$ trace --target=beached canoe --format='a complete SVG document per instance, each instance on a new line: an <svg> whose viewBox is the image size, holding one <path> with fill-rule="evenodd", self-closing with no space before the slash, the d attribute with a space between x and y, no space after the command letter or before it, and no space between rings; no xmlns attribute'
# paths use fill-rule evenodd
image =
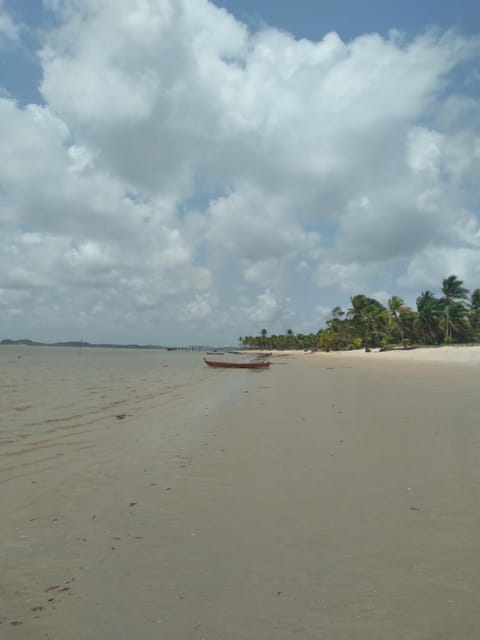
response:
<svg viewBox="0 0 480 640"><path fill-rule="evenodd" d="M266 361L252 362L242 362L216 361L208 360L204 357L204 361L209 367L228 368L237 368L258 369L267 368L270 366L270 362Z"/></svg>

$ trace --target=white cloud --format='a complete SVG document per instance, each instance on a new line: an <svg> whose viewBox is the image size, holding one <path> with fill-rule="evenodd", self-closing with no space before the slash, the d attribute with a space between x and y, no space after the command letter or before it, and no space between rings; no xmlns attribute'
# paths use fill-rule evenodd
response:
<svg viewBox="0 0 480 640"><path fill-rule="evenodd" d="M319 287L335 287L346 293L364 290L367 286L368 280L368 276L372 274L376 266L371 265L365 266L357 262L345 263L333 263L328 255L322 260L322 263L318 266L314 275L314 280Z"/></svg>
<svg viewBox="0 0 480 640"><path fill-rule="evenodd" d="M406 274L398 278L399 285L418 293L422 290L438 290L443 279L451 274L455 274L472 290L479 288L480 274L479 249L455 248L448 246L428 247L413 258L408 267Z"/></svg>
<svg viewBox="0 0 480 640"><path fill-rule="evenodd" d="M478 40L430 32L412 41L393 32L388 39L372 33L344 43L334 32L313 43L267 27L255 33L207 0L49 0L47 4L56 15L58 25L47 32L39 56L43 73L41 91L46 104L20 107L12 100L1 99L0 176L0 288L12 292L12 309L29 312L31 328L43 326L44 338L56 338L63 326L104 338L110 328L121 341L162 342L161 330L172 340L193 340L187 329L209 323L202 336L227 342L254 325L306 327L322 294L322 307L330 308L359 292L386 291L391 283L408 292L451 274L477 276L474 258L479 246L480 127L476 99L461 94L453 74L480 52Z"/></svg>
<svg viewBox="0 0 480 640"><path fill-rule="evenodd" d="M261 324L270 323L274 324L276 327L283 319L287 320L289 316L288 306L289 304L289 300L276 295L268 289L256 296L255 303L248 312L253 321Z"/></svg>
<svg viewBox="0 0 480 640"><path fill-rule="evenodd" d="M407 163L412 172L417 173L425 172L427 176L434 180L438 179L441 166L445 138L438 132L417 127L410 131L407 140Z"/></svg>
<svg viewBox="0 0 480 640"><path fill-rule="evenodd" d="M20 42L20 27L7 12L4 5L4 0L0 0L0 50L4 47L15 45Z"/></svg>
<svg viewBox="0 0 480 640"><path fill-rule="evenodd" d="M218 302L215 296L213 296L209 293L205 294L196 294L193 300L185 306L187 314L186 320L196 322L200 321L201 322L205 321L211 318L215 312Z"/></svg>

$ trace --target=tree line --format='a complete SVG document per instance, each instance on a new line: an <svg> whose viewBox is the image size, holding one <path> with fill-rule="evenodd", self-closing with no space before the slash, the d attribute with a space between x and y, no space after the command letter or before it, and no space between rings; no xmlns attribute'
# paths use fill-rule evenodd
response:
<svg viewBox="0 0 480 640"><path fill-rule="evenodd" d="M375 299L359 293L350 299L350 307L344 311L339 305L333 309L325 326L316 333L306 334L295 334L290 328L285 334L269 335L267 329L262 329L259 336L247 336L239 338L240 344L246 348L266 349L343 350L364 348L368 351L372 348L379 348L383 350L400 346L408 348L414 345L434 345L478 342L480 338L480 289L476 289L471 293L454 274L442 280L441 292L438 296L428 290L421 293L416 300L416 310L409 307L400 296L392 296L385 306Z"/></svg>

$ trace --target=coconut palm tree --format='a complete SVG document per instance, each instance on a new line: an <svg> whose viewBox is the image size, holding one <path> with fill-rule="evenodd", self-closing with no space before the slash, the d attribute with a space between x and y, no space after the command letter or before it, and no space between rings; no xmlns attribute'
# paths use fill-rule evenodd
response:
<svg viewBox="0 0 480 640"><path fill-rule="evenodd" d="M347 312L347 316L352 319L353 324L357 326L358 331L362 334L366 352L370 351L370 345L371 335L373 334L378 342L381 333L383 329L385 318L385 308L376 300L368 297L363 294L359 294L351 298L351 307Z"/></svg>
<svg viewBox="0 0 480 640"><path fill-rule="evenodd" d="M433 292L427 290L420 295L416 300L417 312L416 318L414 324L416 331L420 333L422 337L422 342L428 344L437 343L441 341L439 330L439 324L442 314L442 308L440 300L435 296Z"/></svg>
<svg viewBox="0 0 480 640"><path fill-rule="evenodd" d="M456 275L452 275L442 281L442 289L443 297L441 301L443 309L443 316L442 323L444 330L444 342L451 342L453 330L461 324L465 319L466 311L465 301L468 300L469 292L463 285L463 281L459 280Z"/></svg>
<svg viewBox="0 0 480 640"><path fill-rule="evenodd" d="M457 301L451 304L449 308L448 315L444 312L443 318L440 322L440 326L444 333L446 332L447 322L449 326L449 335L445 342L450 343L455 339L457 341L468 340L472 334L470 323L468 321L467 310L465 304Z"/></svg>
<svg viewBox="0 0 480 640"><path fill-rule="evenodd" d="M288 329L286 333L286 347L290 349L294 347L295 343L295 337L293 332L292 329Z"/></svg>
<svg viewBox="0 0 480 640"><path fill-rule="evenodd" d="M480 336L480 289L475 289L471 295L469 308L469 312L468 316L474 339L477 340Z"/></svg>
<svg viewBox="0 0 480 640"><path fill-rule="evenodd" d="M345 348L352 342L352 329L350 319L344 319L345 313L340 306L335 306L330 313L330 317L326 322L325 335L320 335L319 338L321 341L322 345L333 345L335 346L330 348L340 349Z"/></svg>
<svg viewBox="0 0 480 640"><path fill-rule="evenodd" d="M411 313L410 307L406 306L404 300L398 296L392 296L388 301L388 318L390 327L397 330L404 348L406 348L407 344L405 338L405 321Z"/></svg>
<svg viewBox="0 0 480 640"><path fill-rule="evenodd" d="M267 339L268 331L264 328L263 328L260 333L261 335L261 348L266 348Z"/></svg>
<svg viewBox="0 0 480 640"><path fill-rule="evenodd" d="M351 307L347 310L347 315L358 329L364 340L365 351L370 351L369 347L370 329L370 323L368 319L368 298L363 294L358 294L358 295L351 297Z"/></svg>

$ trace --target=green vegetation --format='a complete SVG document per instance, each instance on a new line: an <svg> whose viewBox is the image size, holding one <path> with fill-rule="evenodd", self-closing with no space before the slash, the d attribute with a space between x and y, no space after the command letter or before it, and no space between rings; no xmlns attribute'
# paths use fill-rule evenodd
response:
<svg viewBox="0 0 480 640"><path fill-rule="evenodd" d="M422 292L416 300L416 310L410 309L400 296L392 296L385 306L376 300L361 293L350 298L350 306L345 312L339 305L333 309L325 327L313 334L295 334L290 328L284 335L268 335L267 329L262 329L259 336L246 336L239 339L243 347L260 349L347 350L363 348L368 351L372 348L379 348L383 350L399 347L408 348L413 345L434 345L468 343L480 341L480 289L475 289L471 295L456 275L452 275L442 281L441 293L438 297L430 291Z"/></svg>

